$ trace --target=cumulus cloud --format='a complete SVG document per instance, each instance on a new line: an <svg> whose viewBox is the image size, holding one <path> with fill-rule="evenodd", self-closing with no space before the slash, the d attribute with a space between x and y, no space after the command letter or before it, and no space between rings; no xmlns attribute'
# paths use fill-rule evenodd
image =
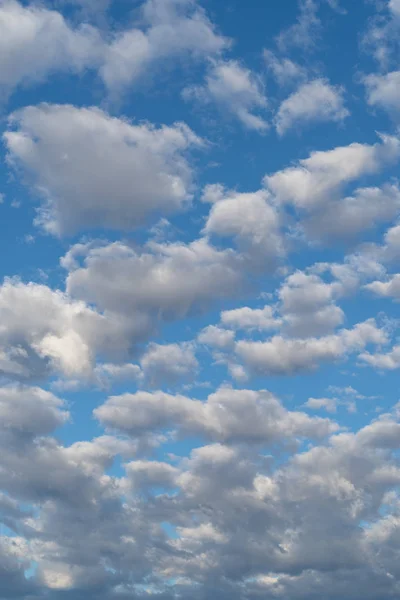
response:
<svg viewBox="0 0 400 600"><path fill-rule="evenodd" d="M263 52L263 57L268 69L272 74L280 86L288 85L306 79L307 75L306 69L290 59L286 57L280 57L273 52L265 49Z"/></svg>
<svg viewBox="0 0 400 600"><path fill-rule="evenodd" d="M276 197L279 202L291 204L298 208L310 210L338 197L345 185L363 176L375 174L380 171L386 166L397 161L400 155L400 143L397 137L381 135L380 142L373 145L353 143L348 146L339 147L326 151L315 151L306 159L301 159L296 166L292 166L265 177L264 182L266 186Z"/></svg>
<svg viewBox="0 0 400 600"><path fill-rule="evenodd" d="M142 28L134 28L124 31L113 40L106 49L104 62L100 69L100 75L110 91L118 93L151 70L157 69L157 65L168 63L168 59L181 57L206 58L218 54L230 44L229 40L218 34L202 8L193 0L147 0L141 7L141 16Z"/></svg>
<svg viewBox="0 0 400 600"><path fill-rule="evenodd" d="M319 79L303 84L301 87L282 102L276 115L275 122L276 129L279 135L283 135L291 128L302 128L313 123L330 122L340 122L350 115L349 111L345 106L343 89L337 86L333 86L323 79Z"/></svg>
<svg viewBox="0 0 400 600"><path fill-rule="evenodd" d="M237 193L233 191L226 191L216 185L205 188L202 200L212 199L212 205L204 229L205 234L214 234L221 237L233 237L236 241L240 250L248 253L251 259L265 268L268 264L272 266L285 254L285 250L281 226L281 219L276 207L272 204L270 195L265 189L252 193Z"/></svg>
<svg viewBox="0 0 400 600"><path fill-rule="evenodd" d="M43 199L37 222L49 232L58 235L73 233L80 229L102 227L127 230L135 228L160 214L183 209L191 200L192 171L185 157L185 150L202 143L184 123L156 128L148 124L134 125L124 120L112 117L97 108L81 109L68 105L41 105L37 107L28 107L13 115L10 120L10 130L3 135L9 153L8 160L25 171L29 181L33 180L37 192Z"/></svg>
<svg viewBox="0 0 400 600"><path fill-rule="evenodd" d="M160 321L174 320L202 310L213 302L237 293L243 282L240 257L231 250L217 250L204 239L199 239L187 245L180 243L161 244L157 243L150 243L140 251L120 242L102 246L76 245L68 253L62 262L68 268L67 289L71 296L95 304L102 310L107 310L129 319L136 315L142 319L144 326L150 322L154 326ZM124 285L130 281L136 281L138 285Z"/></svg>
<svg viewBox="0 0 400 600"><path fill-rule="evenodd" d="M224 114L229 113L235 118L239 120L246 129L262 132L270 127L264 117L259 115L268 107L268 102L264 92L264 88L261 78L234 60L220 61L213 63L206 78L205 86L192 86L184 90L184 98L207 103L215 103Z"/></svg>
<svg viewBox="0 0 400 600"><path fill-rule="evenodd" d="M334 398L309 398L303 407L313 410L317 410L324 409L330 413L336 413L337 409L337 400Z"/></svg>
<svg viewBox="0 0 400 600"><path fill-rule="evenodd" d="M359 355L360 360L368 365L377 369L384 370L395 370L400 368L400 346L396 345L387 353L374 353L366 352Z"/></svg>
<svg viewBox="0 0 400 600"><path fill-rule="evenodd" d="M170 395L162 392L149 393L140 391L136 393L110 397L105 404L96 409L94 413L101 423L112 429L134 437L149 431L163 430L167 428L177 428L186 434L197 434L215 442L232 443L245 442L269 445L279 441L283 442L294 437L323 437L334 431L338 426L326 419L311 418L303 413L287 411L271 393L263 391L259 392L248 390L236 390L229 388L221 388L209 396L206 403L183 396Z"/></svg>
<svg viewBox="0 0 400 600"><path fill-rule="evenodd" d="M81 73L88 69L96 70L111 94L118 95L144 75L173 59L184 57L203 59L220 54L223 49L229 46L229 40L219 35L201 7L193 0L147 0L140 5L138 22L134 26L108 38L99 30L87 24L76 27L71 26L61 13L36 4L25 6L15 0L5 0L0 9L1 54L4 58L0 70L0 92L5 99L17 85L37 83L56 72ZM91 0L66 0L64 4L76 4L82 7L83 14L94 16L100 12L106 11L110 4L109 0L100 0L95 3Z"/></svg>
<svg viewBox="0 0 400 600"><path fill-rule="evenodd" d="M382 108L395 117L399 117L400 107L400 102L398 92L400 84L400 71L393 71L385 74L372 74L367 76L364 81L367 91L367 101L369 105Z"/></svg>
<svg viewBox="0 0 400 600"><path fill-rule="evenodd" d="M127 353L131 343L130 337L140 332L142 325L138 322L124 323L114 315L99 314L83 302L71 300L66 294L52 290L46 286L32 283L26 284L16 280L6 280L0 288L0 312L2 324L0 332L0 373L6 377L15 377L22 380L40 378L53 373L59 374L67 378L90 378L98 354L118 357Z"/></svg>
<svg viewBox="0 0 400 600"><path fill-rule="evenodd" d="M182 382L189 381L193 379L199 367L199 364L195 355L195 350L192 344L188 343L176 344L167 344L163 345L151 343L140 360L143 375L151 387L159 387L165 384L176 384Z"/></svg>
<svg viewBox="0 0 400 600"><path fill-rule="evenodd" d="M30 84L44 80L47 76L58 71L79 73L89 66L95 66L101 62L102 57L103 43L99 34L95 29L88 25L82 25L77 28L72 28L60 13L35 4L24 6L15 0L5 0L0 7L0 53L3 57L0 67L0 100L4 99L18 84Z"/></svg>
<svg viewBox="0 0 400 600"><path fill-rule="evenodd" d="M244 307L221 312L221 323L225 326L237 330L256 330L261 331L275 329L279 328L283 321L276 316L273 308L266 304L263 309Z"/></svg>
<svg viewBox="0 0 400 600"><path fill-rule="evenodd" d="M369 187L356 189L352 195L331 202L317 210L308 218L301 222L308 238L323 241L333 241L343 239L350 239L365 231L373 228L382 223L390 221L398 214L400 202L400 191L397 184L387 184L380 187Z"/></svg>
<svg viewBox="0 0 400 600"><path fill-rule="evenodd" d="M292 338L286 338L280 335L274 336L267 341L254 341L240 340L236 342L235 351L244 364L251 372L261 375L287 375L316 369L323 362L334 362L343 358L348 354L361 351L369 344L381 345L387 341L386 333L377 327L375 321L372 319L363 323L359 323L352 329L342 329L337 333L320 337Z"/></svg>
<svg viewBox="0 0 400 600"><path fill-rule="evenodd" d="M400 300L400 274L395 274L386 281L374 281L370 283L365 285L365 289L367 289L379 296L384 297L388 297L393 298L396 300Z"/></svg>

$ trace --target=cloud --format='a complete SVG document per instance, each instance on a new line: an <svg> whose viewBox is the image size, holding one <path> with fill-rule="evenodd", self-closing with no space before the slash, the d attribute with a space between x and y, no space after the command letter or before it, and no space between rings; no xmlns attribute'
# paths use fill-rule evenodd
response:
<svg viewBox="0 0 400 600"><path fill-rule="evenodd" d="M194 377L199 368L199 364L196 358L193 345L189 343L176 344L167 344L163 345L151 343L144 354L140 359L140 363L144 377L150 387L159 387L165 384L172 385L187 381L191 381Z"/></svg>
<svg viewBox="0 0 400 600"><path fill-rule="evenodd" d="M343 358L348 354L363 350L367 344L379 345L385 343L387 339L385 332L377 328L374 319L358 324L352 329L341 329L338 333L320 337L292 338L287 338L277 335L264 342L240 340L236 342L235 351L238 357L243 361L246 368L258 375L287 375L314 370L323 362L334 362Z"/></svg>
<svg viewBox="0 0 400 600"><path fill-rule="evenodd" d="M36 191L43 200L37 221L47 231L56 235L71 234L83 228L134 229L160 214L184 209L191 201L192 170L185 157L185 153L189 148L198 146L202 143L187 126L180 124L155 128L149 124L133 125L126 121L112 117L97 108L81 109L68 105L44 105L28 107L13 115L10 120L10 130L3 135L8 149L8 160L17 167L22 167L28 178L33 180Z"/></svg>
<svg viewBox="0 0 400 600"><path fill-rule="evenodd" d="M263 268L276 265L277 261L284 256L285 252L283 237L281 230L281 219L276 207L272 204L270 195L265 189L252 193L240 193L224 190L211 186L205 189L203 196L203 201L214 195L211 208L203 232L209 235L213 234L222 237L233 237L241 251L248 254L254 264L261 263ZM217 199L215 195L218 191L222 194Z"/></svg>
<svg viewBox="0 0 400 600"><path fill-rule="evenodd" d="M307 73L306 69L290 59L286 57L279 57L271 51L266 49L263 52L263 57L268 69L272 74L280 86L283 86L295 83L307 79Z"/></svg>
<svg viewBox="0 0 400 600"><path fill-rule="evenodd" d="M376 106L382 108L394 117L398 117L400 109L400 101L398 91L400 84L400 71L393 71L382 75L380 74L372 74L365 77L364 81L367 91L367 101L370 106Z"/></svg>
<svg viewBox="0 0 400 600"><path fill-rule="evenodd" d="M339 147L326 151L315 151L306 159L301 159L296 166L292 166L265 177L264 182L266 186L276 197L279 202L291 204L298 208L309 210L327 203L338 196L345 185L363 176L371 175L380 171L387 165L397 161L400 155L400 144L397 137L381 135L380 142L373 145L353 143L348 146Z"/></svg>
<svg viewBox="0 0 400 600"><path fill-rule="evenodd" d="M386 281L375 281L371 283L365 285L365 289L367 289L371 291L377 295L383 297L390 297L396 300L400 300L400 274L395 274Z"/></svg>
<svg viewBox="0 0 400 600"><path fill-rule="evenodd" d="M37 5L24 6L15 0L5 0L0 9L0 51L4 59L0 68L0 99L6 99L16 86L41 82L54 73L60 72L80 74L89 69L97 72L112 96L118 96L140 78L168 63L172 59L176 60L185 57L190 57L194 60L215 56L230 45L229 40L219 35L201 7L193 0L148 0L140 6L137 26L107 37L98 29L85 23L77 27L71 26L60 12ZM100 0L94 5L93 0L71 0L70 4L80 4L84 15L95 16L106 11L110 4L109 0Z"/></svg>
<svg viewBox="0 0 400 600"><path fill-rule="evenodd" d="M303 407L313 410L317 410L324 409L330 413L337 413L337 407L338 401L334 398L309 398Z"/></svg>
<svg viewBox="0 0 400 600"><path fill-rule="evenodd" d="M105 403L93 412L103 425L133 437L143 435L149 431L158 431L176 427L181 435L200 435L215 442L228 443L259 443L266 445L285 442L293 437L323 437L334 431L338 427L328 419L311 418L303 413L287 411L273 395L265 391L258 392L247 390L234 390L230 388L221 388L209 396L206 403L183 396L166 394L162 392L149 393L140 391L136 393L110 397Z"/></svg>
<svg viewBox="0 0 400 600"><path fill-rule="evenodd" d="M26 380L42 378L53 373L69 378L90 378L95 364L96 356L100 354L114 358L122 356L127 353L132 341L141 328L140 322L127 324L114 315L99 314L83 302L75 301L59 291L54 291L46 286L32 283L24 284L17 280L6 280L0 288L0 312L3 324L0 334L0 372L3 376Z"/></svg>
<svg viewBox="0 0 400 600"><path fill-rule="evenodd" d="M310 82L305 83L285 100L281 104L275 118L275 123L276 129L279 135L283 135L290 129L294 127L299 128L303 128L313 123L330 122L340 122L350 115L349 111L344 104L344 96L342 88L330 85L326 80L318 79Z"/></svg>
<svg viewBox="0 0 400 600"><path fill-rule="evenodd" d="M345 317L343 310L335 304L335 300L343 290L338 282L327 284L317 275L298 271L288 277L278 291L278 295L281 302L280 311L283 318L283 330L292 336L307 337L331 333L338 326L343 324Z"/></svg>
<svg viewBox="0 0 400 600"><path fill-rule="evenodd" d="M100 67L100 74L106 86L111 92L119 94L126 87L131 85L139 78L167 63L169 59L189 56L194 59L205 58L218 54L230 45L229 40L219 35L201 7L193 0L148 0L141 5L142 29L136 28L129 29L121 33L106 49L104 64Z"/></svg>
<svg viewBox="0 0 400 600"><path fill-rule="evenodd" d="M183 93L184 98L188 100L192 99L207 103L215 103L221 110L224 115L231 114L234 118L239 120L246 129L264 132L269 126L264 117L256 113L266 111L268 104L261 78L234 60L224 61L220 60L212 64L206 77L205 86L194 86L186 88Z"/></svg>
<svg viewBox="0 0 400 600"><path fill-rule="evenodd" d="M77 245L72 248L63 260L63 264L69 271L67 279L67 289L71 296L95 304L101 309L119 315L129 321L136 317L143 322L144 327L156 327L160 322L182 318L187 315L204 310L211 303L238 293L243 281L240 257L231 250L217 250L204 239L199 239L187 245L180 243L149 243L140 251L120 242L102 246ZM128 281L141 282L138 286L124 285Z"/></svg>
<svg viewBox="0 0 400 600"><path fill-rule="evenodd" d="M75 29L69 26L61 14L38 5L24 6L14 0L5 0L0 7L0 53L3 58L0 67L0 100L5 100L17 85L41 82L49 75L58 71L69 73L80 73L89 67L94 67L102 61L103 43L99 34L95 29L88 25L82 25Z"/></svg>
<svg viewBox="0 0 400 600"><path fill-rule="evenodd" d="M329 203L317 210L308 218L301 223L309 239L314 239L324 242L332 242L342 239L349 239L377 226L382 222L391 221L398 213L400 202L400 190L396 184L386 184L381 187L371 187L359 188L351 195Z"/></svg>
<svg viewBox="0 0 400 600"><path fill-rule="evenodd" d="M202 344L216 348L222 349L231 347L234 341L235 336L234 332L229 330L218 327L213 325L209 325L200 332L197 338L198 342Z"/></svg>
<svg viewBox="0 0 400 600"><path fill-rule="evenodd" d="M266 305L261 309L253 309L249 307L244 307L221 312L221 323L225 326L237 330L256 330L261 331L279 328L282 322L275 314L274 309L270 306Z"/></svg>
<svg viewBox="0 0 400 600"><path fill-rule="evenodd" d="M362 353L359 356L359 360L374 368L382 370L395 370L400 368L400 346L396 345L387 353L378 353L372 354L368 352Z"/></svg>

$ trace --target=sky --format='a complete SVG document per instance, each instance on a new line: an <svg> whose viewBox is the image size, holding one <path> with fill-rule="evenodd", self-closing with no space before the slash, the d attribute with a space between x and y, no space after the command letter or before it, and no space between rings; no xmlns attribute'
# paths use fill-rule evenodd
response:
<svg viewBox="0 0 400 600"><path fill-rule="evenodd" d="M400 405L399 399L400 203L400 0L0 0L0 600L391 600L400 596Z"/></svg>

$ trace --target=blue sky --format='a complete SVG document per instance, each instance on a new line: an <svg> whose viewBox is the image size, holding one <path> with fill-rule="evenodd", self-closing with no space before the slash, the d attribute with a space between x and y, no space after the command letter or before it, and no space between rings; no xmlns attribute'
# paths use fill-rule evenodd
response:
<svg viewBox="0 0 400 600"><path fill-rule="evenodd" d="M0 599L191 599L380 600L399 596L400 442L399 373L400 229L400 129L399 0L286 0L282 2L194 0L3 0L0 4L0 209L2 221L0 276Z"/></svg>

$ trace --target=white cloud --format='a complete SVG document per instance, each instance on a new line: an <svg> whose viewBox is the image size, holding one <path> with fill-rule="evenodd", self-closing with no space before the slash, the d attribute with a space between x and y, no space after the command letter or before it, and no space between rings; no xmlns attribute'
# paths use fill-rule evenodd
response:
<svg viewBox="0 0 400 600"><path fill-rule="evenodd" d="M368 365L377 369L388 370L395 370L400 368L400 346L396 345L389 352L385 353L378 353L372 354L367 352L360 354L359 359Z"/></svg>
<svg viewBox="0 0 400 600"><path fill-rule="evenodd" d="M262 267L275 265L278 259L284 256L285 250L281 230L281 220L278 212L271 202L270 194L264 189L253 193L239 193L232 191L226 191L211 185L211 189L206 188L203 195L203 201L212 196L213 203L204 228L204 234L215 234L222 237L232 237L236 240L240 250L248 253L251 259L256 263L261 263ZM217 198L217 192L222 196Z"/></svg>
<svg viewBox="0 0 400 600"><path fill-rule="evenodd" d="M342 88L330 85L326 80L318 79L304 84L299 89L282 102L276 115L275 120L276 129L279 135L284 135L290 128L303 128L313 123L330 122L341 122L350 114L344 103L344 93Z"/></svg>
<svg viewBox="0 0 400 600"><path fill-rule="evenodd" d="M325 409L329 413L337 413L337 407L338 401L334 398L309 398L303 407L315 410Z"/></svg>
<svg viewBox="0 0 400 600"><path fill-rule="evenodd" d="M279 57L269 50L263 50L263 56L267 66L280 86L286 85L306 79L307 75L306 69L290 59L286 57Z"/></svg>
<svg viewBox="0 0 400 600"><path fill-rule="evenodd" d="M268 103L264 91L262 80L248 69L242 66L235 60L221 61L213 63L206 77L205 86L193 86L185 89L183 94L185 99L193 99L203 102L215 103L221 110L224 115L230 114L241 122L246 129L264 132L269 126L264 117L257 114L266 110Z"/></svg>
<svg viewBox="0 0 400 600"><path fill-rule="evenodd" d="M330 242L340 239L349 239L386 221L390 221L397 216L400 205L400 190L396 184L388 184L381 187L369 187L356 189L352 195L330 202L314 212L310 217L301 222L308 239L314 239L324 242Z"/></svg>
<svg viewBox="0 0 400 600"><path fill-rule="evenodd" d="M126 354L135 336L134 330L140 331L141 325L133 321L129 324L121 321L114 315L101 315L81 302L71 300L67 295L38 284L24 284L18 281L6 280L0 288L0 312L2 324L0 335L0 371L3 376L24 379L42 377L52 372L60 374L68 378L80 377L87 378L91 376L97 353L104 353L112 358Z"/></svg>
<svg viewBox="0 0 400 600"><path fill-rule="evenodd" d="M10 126L14 128L4 134L10 161L22 167L33 180L37 191L43 197L43 205L39 213L38 222L48 231L58 235L72 233L83 228L105 227L127 230L135 228L159 213L181 210L190 202L192 171L184 155L188 148L199 145L200 141L185 124L156 128L148 124L134 125L126 121L111 117L97 108L81 109L66 105L41 105L26 108L11 117Z"/></svg>
<svg viewBox="0 0 400 600"><path fill-rule="evenodd" d="M98 32L88 25L82 25L78 28L74 29L69 26L62 15L55 11L48 10L42 6L33 4L24 6L14 0L5 0L0 7L0 54L2 58L0 66L0 100L5 98L17 85L38 82L44 79L50 74L59 71L79 73L89 66L96 66L102 60L103 43Z"/></svg>
<svg viewBox="0 0 400 600"><path fill-rule="evenodd" d="M367 89L367 101L369 105L381 107L394 116L398 116L400 109L400 101L398 92L400 85L400 71L393 71L382 75L380 74L372 74L366 77L364 81Z"/></svg>
<svg viewBox="0 0 400 600"><path fill-rule="evenodd" d="M371 283L365 285L365 289L367 289L375 293L376 295L384 297L390 297L396 300L400 300L400 274L395 274L386 281L375 281Z"/></svg>
<svg viewBox="0 0 400 600"><path fill-rule="evenodd" d="M17 85L38 83L57 71L81 73L86 69L96 69L109 91L116 96L138 79L171 60L189 56L193 59L206 58L217 55L229 45L229 40L219 35L201 7L191 0L148 0L141 5L137 26L126 30L108 39L97 29L87 24L72 28L61 13L35 4L25 6L14 0L5 0L0 8L0 52L3 58L0 68L0 94L5 98ZM94 16L106 11L110 4L109 0L71 0L70 4L81 5L84 14Z"/></svg>
<svg viewBox="0 0 400 600"><path fill-rule="evenodd" d="M242 263L240 257L231 250L217 250L204 239L199 239L187 245L180 243L161 244L157 243L148 243L140 252L120 241L105 246L75 245L63 260L64 266L70 271L67 280L67 290L73 296L95 304L101 309L120 315L128 324L135 319L150 331L163 321L174 320L203 310L213 302L237 294L243 283ZM140 285L127 285L126 282L139 281ZM79 265L81 256L83 265Z"/></svg>
<svg viewBox="0 0 400 600"><path fill-rule="evenodd" d="M136 393L110 397L105 403L94 411L95 416L106 426L134 437L142 435L146 432L175 428L189 435L200 434L211 440L226 443L244 442L268 444L281 443L293 436L321 438L336 430L338 426L327 419L311 418L304 413L287 411L271 393L264 391L236 390L229 388L221 388L209 396L206 403L183 396L166 394L162 392L149 393L140 391Z"/></svg>
<svg viewBox="0 0 400 600"><path fill-rule="evenodd" d="M326 151L315 151L306 159L301 159L296 166L292 166L265 177L264 182L266 186L276 197L279 202L292 204L300 209L311 209L337 198L345 185L365 175L371 175L380 171L386 166L397 161L400 155L400 143L397 137L382 135L380 143L372 145L356 143Z"/></svg>
<svg viewBox="0 0 400 600"><path fill-rule="evenodd" d="M159 387L164 384L171 385L192 380L199 368L199 364L196 358L193 345L189 343L173 344L167 344L163 345L151 343L146 350L140 361L143 374L148 384L152 387Z"/></svg>
<svg viewBox="0 0 400 600"><path fill-rule="evenodd" d="M214 348L223 349L231 347L233 344L235 336L234 332L229 330L218 327L213 325L209 325L200 332L197 338L198 342Z"/></svg>
<svg viewBox="0 0 400 600"><path fill-rule="evenodd" d="M283 318L283 329L292 336L307 337L331 333L335 328L343 323L345 316L343 310L335 305L335 299L340 295L341 287L337 282L327 284L317 275L297 271L285 280L278 293L281 302L280 311Z"/></svg>
<svg viewBox="0 0 400 600"><path fill-rule="evenodd" d="M141 7L141 12L143 29L133 28L121 33L106 49L104 63L100 69L100 75L111 92L118 93L133 83L140 77L152 72L161 64L167 63L169 59L190 56L194 58L205 58L218 54L229 45L229 40L217 34L213 25L207 17L203 9L194 0L147 0Z"/></svg>
<svg viewBox="0 0 400 600"><path fill-rule="evenodd" d="M266 305L261 309L253 309L249 307L243 307L221 312L221 323L226 327L234 329L266 331L264 330L278 329L283 322L275 315L275 312L271 306Z"/></svg>
<svg viewBox="0 0 400 600"><path fill-rule="evenodd" d="M379 345L385 343L387 339L385 332L377 328L375 321L372 319L363 323L359 323L352 329L341 329L338 333L325 336L319 338L313 337L298 339L285 338L277 335L264 342L239 340L235 346L235 352L251 372L261 375L287 375L316 369L323 362L334 362L343 358L348 354L363 350L367 344Z"/></svg>

